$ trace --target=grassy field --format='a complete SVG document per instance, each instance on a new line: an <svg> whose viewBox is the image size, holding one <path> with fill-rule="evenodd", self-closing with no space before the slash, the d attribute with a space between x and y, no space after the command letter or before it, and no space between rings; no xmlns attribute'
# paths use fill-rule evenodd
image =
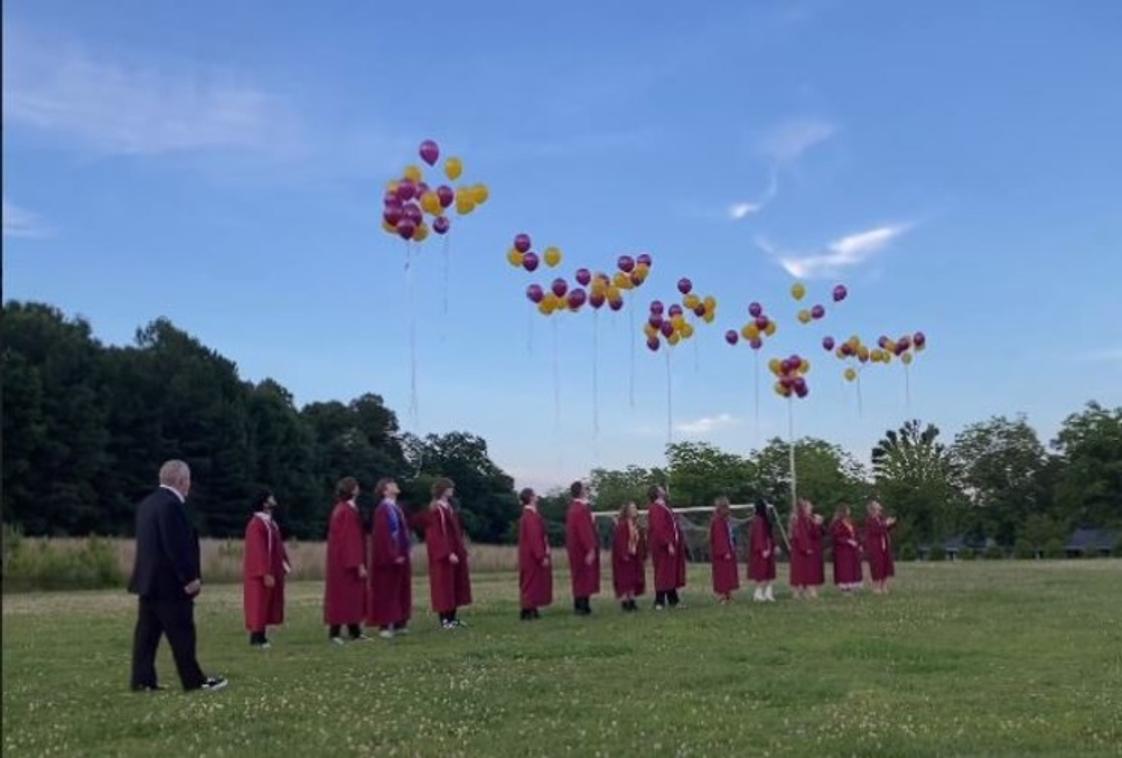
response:
<svg viewBox="0 0 1122 758"><path fill-rule="evenodd" d="M831 593L817 602L788 599L766 607L744 602L722 609L709 597L707 569L693 569L684 610L623 616L606 597L595 604L595 616L582 620L568 614L567 583L558 581L562 601L535 624L518 622L516 584L511 574L482 574L476 583L477 604L464 615L472 627L454 633L438 632L424 602L410 637L330 648L320 622L321 585L308 581L291 586L288 625L274 636L272 651L249 650L241 627L240 586L210 586L199 603L200 657L207 671L228 675L232 686L218 695L126 692L134 600L118 591L9 595L3 599L3 751L5 755L292 755L646 755L1122 755L1122 560L1041 562L1005 561L902 565L895 595L846 598ZM166 644L158 660L164 683L177 685ZM417 599L427 601L427 585L417 583Z"/></svg>

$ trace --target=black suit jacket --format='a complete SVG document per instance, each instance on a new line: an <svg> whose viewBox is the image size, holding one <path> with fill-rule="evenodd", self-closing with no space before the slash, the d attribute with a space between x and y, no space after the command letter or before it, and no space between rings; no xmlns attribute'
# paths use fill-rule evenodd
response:
<svg viewBox="0 0 1122 758"><path fill-rule="evenodd" d="M200 557L198 535L189 520L184 506L174 492L161 487L143 500L137 508L135 558L133 571L129 584L129 591L145 599L157 601L179 601L188 602L192 600L184 591L185 586L200 576Z"/></svg>

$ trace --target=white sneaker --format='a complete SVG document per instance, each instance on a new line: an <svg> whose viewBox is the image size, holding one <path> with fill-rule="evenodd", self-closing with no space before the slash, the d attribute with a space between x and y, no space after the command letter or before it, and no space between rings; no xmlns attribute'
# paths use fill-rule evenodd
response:
<svg viewBox="0 0 1122 758"><path fill-rule="evenodd" d="M764 602L764 597L758 588L753 594L753 602Z"/></svg>
<svg viewBox="0 0 1122 758"><path fill-rule="evenodd" d="M341 646L345 645L345 640L341 637L337 636L330 638L330 643L337 646Z"/></svg>
<svg viewBox="0 0 1122 758"><path fill-rule="evenodd" d="M395 636L405 635L409 635L410 631L407 627L401 627L394 630L393 629Z"/></svg>
<svg viewBox="0 0 1122 758"><path fill-rule="evenodd" d="M764 599L768 602L775 602L775 598L772 591L771 587L768 587L764 594Z"/></svg>
<svg viewBox="0 0 1122 758"><path fill-rule="evenodd" d="M444 621L441 625L442 631L453 631L457 629L457 625L451 621Z"/></svg>
<svg viewBox="0 0 1122 758"><path fill-rule="evenodd" d="M379 637L388 640L393 639L395 635L394 631L387 629L379 631Z"/></svg>

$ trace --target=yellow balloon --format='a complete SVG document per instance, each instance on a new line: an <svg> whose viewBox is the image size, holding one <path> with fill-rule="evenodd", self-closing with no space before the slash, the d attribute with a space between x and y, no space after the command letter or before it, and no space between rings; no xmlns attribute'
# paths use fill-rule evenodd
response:
<svg viewBox="0 0 1122 758"><path fill-rule="evenodd" d="M423 222L416 227L413 238L412 238L414 242L422 242L429 236L429 226Z"/></svg>
<svg viewBox="0 0 1122 758"><path fill-rule="evenodd" d="M685 323L684 316L678 315L670 318L672 324L676 330L681 330Z"/></svg>
<svg viewBox="0 0 1122 758"><path fill-rule="evenodd" d="M507 259L511 266L516 267L521 267L523 263L523 254L515 248L511 247L507 254Z"/></svg>
<svg viewBox="0 0 1122 758"><path fill-rule="evenodd" d="M857 372L852 368L847 368L844 373L845 380L852 382L857 378Z"/></svg>
<svg viewBox="0 0 1122 758"><path fill-rule="evenodd" d="M474 185L472 192L473 199L477 205L483 205L489 198L489 191L486 185L482 183Z"/></svg>
<svg viewBox="0 0 1122 758"><path fill-rule="evenodd" d="M777 382L773 386L774 390L778 395L782 396L786 396L787 390L781 383Z"/></svg>
<svg viewBox="0 0 1122 758"><path fill-rule="evenodd" d="M712 323L715 318L715 312L708 309L702 319L707 323Z"/></svg>
<svg viewBox="0 0 1122 758"><path fill-rule="evenodd" d="M390 180L386 186L387 190L392 192L396 192L400 184L400 182L396 180Z"/></svg>
<svg viewBox="0 0 1122 758"><path fill-rule="evenodd" d="M548 305L551 310L557 306L560 301L557 297L553 292L549 291L544 296L542 302Z"/></svg>
<svg viewBox="0 0 1122 758"><path fill-rule="evenodd" d="M612 285L608 287L606 295L609 302L618 302L622 301L622 296L620 290L617 286Z"/></svg>
<svg viewBox="0 0 1122 758"><path fill-rule="evenodd" d="M885 351L883 362L886 364L891 364L894 353L890 351Z"/></svg>
<svg viewBox="0 0 1122 758"><path fill-rule="evenodd" d="M860 339L858 335L853 335L847 340L847 344L855 351L860 345Z"/></svg>
<svg viewBox="0 0 1122 758"><path fill-rule="evenodd" d="M636 265L634 269L634 273L638 275L641 280L645 280L649 274L651 268L647 265L641 263Z"/></svg>
<svg viewBox="0 0 1122 758"><path fill-rule="evenodd" d="M593 279L590 285L590 294L598 296L606 296L609 285L600 279Z"/></svg>
<svg viewBox="0 0 1122 758"><path fill-rule="evenodd" d="M682 336L685 340L691 338L694 334L694 327L687 323L682 326L681 332Z"/></svg>
<svg viewBox="0 0 1122 758"><path fill-rule="evenodd" d="M770 337L773 336L777 329L776 322L771 320L770 319L765 330L765 334Z"/></svg>
<svg viewBox="0 0 1122 758"><path fill-rule="evenodd" d="M658 330L654 327L648 322L644 324L643 330L645 335L649 338L654 338L658 334Z"/></svg>
<svg viewBox="0 0 1122 758"><path fill-rule="evenodd" d="M777 376L781 373L782 369L782 365L779 359L773 358L769 360L768 366L770 371Z"/></svg>
<svg viewBox="0 0 1122 758"><path fill-rule="evenodd" d="M859 360L863 363L868 361L870 356L870 352L866 346L860 345L857 350L857 355Z"/></svg>
<svg viewBox="0 0 1122 758"><path fill-rule="evenodd" d="M420 168L413 164L409 164L404 171L404 177L414 183L418 183L422 181L422 172Z"/></svg>
<svg viewBox="0 0 1122 758"><path fill-rule="evenodd" d="M444 169L446 175L450 180L454 181L458 179L462 173L463 169L462 161L457 157L450 157L445 160Z"/></svg>
<svg viewBox="0 0 1122 758"><path fill-rule="evenodd" d="M804 358L800 360L799 373L805 375L810 369L810 364L808 360Z"/></svg>
<svg viewBox="0 0 1122 758"><path fill-rule="evenodd" d="M440 215L442 211L442 207L438 195L433 191L428 191L423 194L420 200L421 206L425 212L435 216Z"/></svg>
<svg viewBox="0 0 1122 758"><path fill-rule="evenodd" d="M701 299L696 295L691 293L691 294L684 296L683 303L684 307L693 310L701 304Z"/></svg>
<svg viewBox="0 0 1122 758"><path fill-rule="evenodd" d="M749 341L754 338L750 336L749 327L751 325L745 325L740 331L740 335L744 340Z"/></svg>
<svg viewBox="0 0 1122 758"><path fill-rule="evenodd" d="M551 311L548 303L543 299L537 306L539 313L546 316L550 315Z"/></svg>
<svg viewBox="0 0 1122 758"><path fill-rule="evenodd" d="M562 261L562 253L556 246L550 246L544 251L543 258L548 267L555 267Z"/></svg>
<svg viewBox="0 0 1122 758"><path fill-rule="evenodd" d="M791 294L795 300L800 301L802 300L806 293L805 286L800 282L795 282L791 288Z"/></svg>
<svg viewBox="0 0 1122 758"><path fill-rule="evenodd" d="M753 322L749 322L742 330L742 336L749 341L759 338L760 334L760 331L757 325Z"/></svg>
<svg viewBox="0 0 1122 758"><path fill-rule="evenodd" d="M703 303L707 311L715 311L717 304L716 299L712 296L708 296L704 298Z"/></svg>
<svg viewBox="0 0 1122 758"><path fill-rule="evenodd" d="M466 215L470 213L475 209L475 203L471 198L464 194L457 193L456 202L456 206L457 212L461 215Z"/></svg>
<svg viewBox="0 0 1122 758"><path fill-rule="evenodd" d="M678 332L674 332L667 338L667 342L672 346L679 344L680 338Z"/></svg>
<svg viewBox="0 0 1122 758"><path fill-rule="evenodd" d="M803 324L808 324L812 320L812 316L810 311L806 309L803 309L798 312L797 317L798 321Z"/></svg>
<svg viewBox="0 0 1122 758"><path fill-rule="evenodd" d="M904 365L910 365L912 361L913 357L911 353L905 353L901 356L901 360Z"/></svg>

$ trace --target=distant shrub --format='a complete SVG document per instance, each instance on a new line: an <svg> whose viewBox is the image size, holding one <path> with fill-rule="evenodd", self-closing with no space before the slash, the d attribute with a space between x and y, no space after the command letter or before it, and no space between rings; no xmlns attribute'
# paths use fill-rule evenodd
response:
<svg viewBox="0 0 1122 758"><path fill-rule="evenodd" d="M898 555L899 560L904 561L915 561L917 558L917 552L915 547L911 543L903 545L899 548Z"/></svg>
<svg viewBox="0 0 1122 758"><path fill-rule="evenodd" d="M122 586L123 578L116 551L110 542L97 536L80 540L69 541L62 546L53 545L51 539L19 540L12 546L6 546L3 570L4 591L12 591L109 588Z"/></svg>
<svg viewBox="0 0 1122 758"><path fill-rule="evenodd" d="M975 560L977 556L973 548L965 547L959 551L958 558L960 560Z"/></svg>
<svg viewBox="0 0 1122 758"><path fill-rule="evenodd" d="M1005 551L1000 545L990 545L985 550L983 554L984 558L988 560L993 560L1004 559L1006 556Z"/></svg>
<svg viewBox="0 0 1122 758"><path fill-rule="evenodd" d="M1036 557L1036 548L1030 544L1025 538L1018 538L1014 545L1014 556L1019 559L1032 559Z"/></svg>
<svg viewBox="0 0 1122 758"><path fill-rule="evenodd" d="M944 548L940 546L932 546L928 553L928 560L934 562L941 562L947 560L947 554Z"/></svg>
<svg viewBox="0 0 1122 758"><path fill-rule="evenodd" d="M1067 555L1063 541L1058 539L1054 539L1046 543L1043 550L1045 557L1052 559L1063 558Z"/></svg>

